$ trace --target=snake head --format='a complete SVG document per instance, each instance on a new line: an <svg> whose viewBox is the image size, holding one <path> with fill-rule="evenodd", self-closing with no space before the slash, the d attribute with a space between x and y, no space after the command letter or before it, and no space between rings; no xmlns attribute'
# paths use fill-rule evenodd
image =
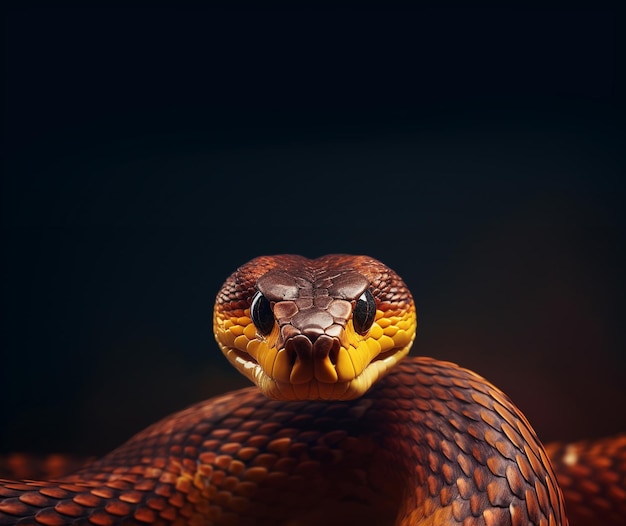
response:
<svg viewBox="0 0 626 526"><path fill-rule="evenodd" d="M410 351L417 325L415 307L409 290L397 274L379 261L365 256L329 255L314 259L291 255L258 257L243 265L228 278L218 293L214 311L214 331L217 343L228 360L243 374L256 384L267 397L285 400L305 400L309 399L348 400L361 396L396 363Z"/></svg>

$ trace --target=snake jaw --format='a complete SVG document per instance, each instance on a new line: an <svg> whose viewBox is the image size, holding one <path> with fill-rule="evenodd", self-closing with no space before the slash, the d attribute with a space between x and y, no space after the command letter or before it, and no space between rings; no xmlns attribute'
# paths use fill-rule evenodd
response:
<svg viewBox="0 0 626 526"><path fill-rule="evenodd" d="M316 347L303 335L297 335L288 340L283 348L277 349L273 346L278 339L276 333L264 338L255 333L255 338L248 341L243 332L233 339L228 330L215 331L222 336L217 339L224 354L239 372L254 382L267 397L282 400L322 399L327 400L348 400L360 397L410 351L414 336L414 331L398 329L397 324L387 325L387 335L377 321L365 337L357 337L349 324L342 335L351 342L346 348L338 338L321 339L326 350L314 358L311 349ZM412 328L415 321L414 310L410 308L404 320ZM381 313L379 322L384 325L388 320ZM225 340L232 340L232 346L222 345ZM389 334L394 332L393 339Z"/></svg>
<svg viewBox="0 0 626 526"><path fill-rule="evenodd" d="M277 256L273 258L258 258L243 266L227 280L218 298L214 313L214 326L217 341L224 354L238 370L256 384L266 396L277 399L302 400L309 399L346 400L360 397L396 363L408 353L413 341L417 324L413 302L407 288L395 273L378 261L358 256L327 256L313 260L292 256ZM278 261L279 267L270 266Z"/></svg>

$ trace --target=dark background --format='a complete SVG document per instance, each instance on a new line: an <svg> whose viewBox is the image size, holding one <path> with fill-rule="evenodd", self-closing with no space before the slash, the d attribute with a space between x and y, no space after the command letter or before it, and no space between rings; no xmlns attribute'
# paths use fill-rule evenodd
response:
<svg viewBox="0 0 626 526"><path fill-rule="evenodd" d="M481 373L511 395L546 441L604 435L626 429L625 264L623 56L618 54L618 13L610 9L567 9L292 9L138 8L5 9L4 164L2 187L2 358L0 364L0 452L23 450L102 454L154 420L193 402L247 383L227 366L211 336L212 301L223 280L239 265L259 254L293 252L311 256L332 252L367 253L385 261L402 275L414 292L421 323L414 352L460 363Z"/></svg>

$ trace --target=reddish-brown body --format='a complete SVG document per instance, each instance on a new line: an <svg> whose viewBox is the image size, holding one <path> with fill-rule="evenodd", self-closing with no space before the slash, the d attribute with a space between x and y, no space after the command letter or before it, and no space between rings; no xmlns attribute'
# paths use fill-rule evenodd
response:
<svg viewBox="0 0 626 526"><path fill-rule="evenodd" d="M528 424L505 395L475 374L454 365L425 358L408 359L360 399L347 402L285 402L268 400L253 387L197 404L146 429L117 450L92 465L57 482L5 483L0 489L0 524L97 524L106 526L116 524L373 524L565 524L563 502L545 453Z"/></svg>
<svg viewBox="0 0 626 526"><path fill-rule="evenodd" d="M565 498L568 516L572 525L617 525L626 523L626 434L620 434L615 436L566 444L561 443L547 444L546 449L557 474L558 480Z"/></svg>
<svg viewBox="0 0 626 526"><path fill-rule="evenodd" d="M447 362L422 357L400 360L408 352L416 330L415 308L410 292L399 276L380 262L365 256L331 255L312 260L298 256L284 255L254 259L229 276L218 296L214 313L215 337L228 360L262 389L248 388L203 402L156 423L99 461L53 482L0 482L0 525L37 525L41 526L141 524L210 525L404 525L563 526L568 524L561 490L547 454L525 417L503 393L475 373ZM601 457L568 456L555 449L555 459L562 468L562 482L571 498L579 501L571 508L590 525L592 517L619 522L625 506L593 495L587 503L581 490L603 486L613 498L624 499L625 438L603 449L606 459L593 465L598 482L576 485L574 480L584 466L577 457L590 461ZM621 476L607 468L619 457Z"/></svg>

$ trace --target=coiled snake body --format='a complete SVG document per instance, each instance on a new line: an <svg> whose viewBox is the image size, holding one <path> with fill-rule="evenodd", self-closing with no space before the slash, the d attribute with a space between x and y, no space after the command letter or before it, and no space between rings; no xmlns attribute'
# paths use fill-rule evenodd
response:
<svg viewBox="0 0 626 526"><path fill-rule="evenodd" d="M260 257L242 266L226 281L217 298L214 314L215 337L228 360L257 385L194 405L151 426L99 461L56 481L3 481L0 487L0 524L45 525L86 524L106 526L117 524L260 525L366 524L441 525L567 525L564 500L549 458L526 419L505 394L476 374L450 363L427 358L403 358L411 348L416 326L415 308L410 293L400 278L383 264L369 257L336 255L310 260L297 256ZM611 481L614 500L604 507L603 524L624 519L626 502L622 475ZM618 437L617 455L623 465L626 437ZM553 452L571 468L571 450ZM574 484L570 485L571 495L580 495Z"/></svg>

